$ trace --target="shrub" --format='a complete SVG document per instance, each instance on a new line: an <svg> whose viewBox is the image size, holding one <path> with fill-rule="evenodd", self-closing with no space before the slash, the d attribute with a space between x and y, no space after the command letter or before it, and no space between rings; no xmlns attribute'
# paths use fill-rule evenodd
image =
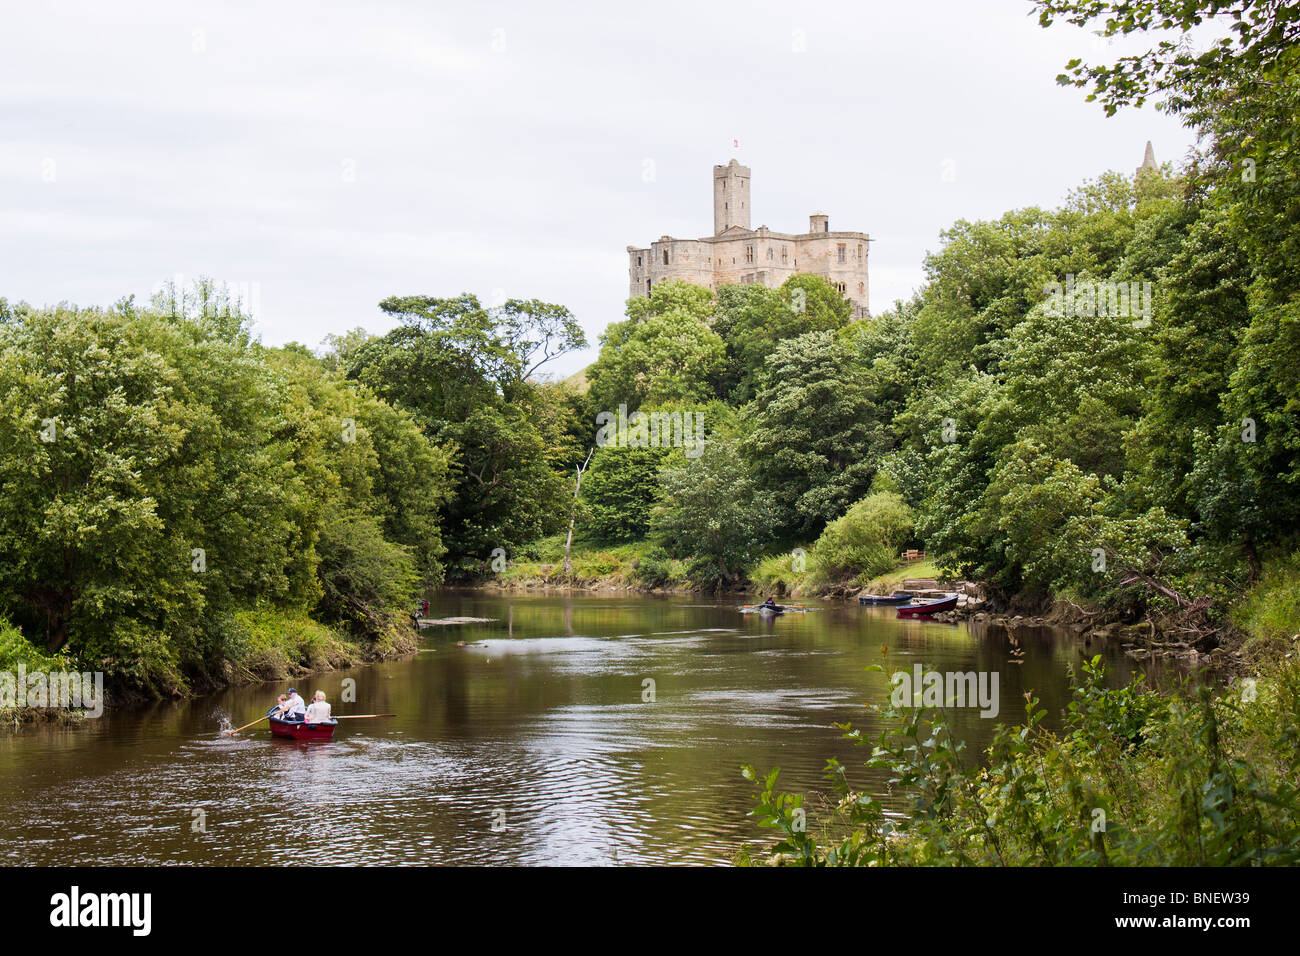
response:
<svg viewBox="0 0 1300 956"><path fill-rule="evenodd" d="M853 575L869 578L885 573L893 568L898 550L911 533L913 526L913 513L897 492L883 491L870 494L853 505L846 514L828 524L814 546L819 573L828 577Z"/></svg>

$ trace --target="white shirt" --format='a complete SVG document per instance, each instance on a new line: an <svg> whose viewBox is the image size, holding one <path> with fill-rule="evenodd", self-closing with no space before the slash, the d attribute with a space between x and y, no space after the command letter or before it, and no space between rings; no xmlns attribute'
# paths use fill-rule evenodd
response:
<svg viewBox="0 0 1300 956"><path fill-rule="evenodd" d="M304 713L306 705L302 697L296 693L289 697L286 703L286 707L287 713L291 714L300 715Z"/></svg>
<svg viewBox="0 0 1300 956"><path fill-rule="evenodd" d="M317 723L331 719L331 709L330 704L326 701L315 701L306 707L306 721L312 723Z"/></svg>

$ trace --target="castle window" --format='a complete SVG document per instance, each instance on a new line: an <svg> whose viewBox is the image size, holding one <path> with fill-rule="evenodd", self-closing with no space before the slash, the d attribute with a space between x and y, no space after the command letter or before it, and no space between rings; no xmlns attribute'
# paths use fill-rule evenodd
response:
<svg viewBox="0 0 1300 956"><path fill-rule="evenodd" d="M642 260L643 256L638 256L637 259L637 267L641 267L643 263Z"/></svg>
<svg viewBox="0 0 1300 956"><path fill-rule="evenodd" d="M767 250L766 256L768 260L774 259L774 251L770 246Z"/></svg>
<svg viewBox="0 0 1300 956"><path fill-rule="evenodd" d="M837 261L842 264L846 262L846 245L842 243L837 245Z"/></svg>
<svg viewBox="0 0 1300 956"><path fill-rule="evenodd" d="M781 260L783 264L787 262L787 248L783 247L781 251Z"/></svg>
<svg viewBox="0 0 1300 956"><path fill-rule="evenodd" d="M663 252L663 264L668 266L669 262L669 253L666 248Z"/></svg>
<svg viewBox="0 0 1300 956"><path fill-rule="evenodd" d="M746 247L746 262L750 263L754 262L754 248L752 245Z"/></svg>
<svg viewBox="0 0 1300 956"><path fill-rule="evenodd" d="M863 246L859 243L857 247L857 256L860 260L863 256Z"/></svg>
<svg viewBox="0 0 1300 956"><path fill-rule="evenodd" d="M649 295L651 291L652 284L651 280L647 279L646 285L647 291L647 295Z"/></svg>

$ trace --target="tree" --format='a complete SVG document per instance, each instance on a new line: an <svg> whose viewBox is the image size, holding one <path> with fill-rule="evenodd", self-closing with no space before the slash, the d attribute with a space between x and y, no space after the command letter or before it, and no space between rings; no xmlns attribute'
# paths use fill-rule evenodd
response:
<svg viewBox="0 0 1300 956"><path fill-rule="evenodd" d="M852 303L819 276L800 274L789 277L776 291L757 284L722 286L717 293L717 305L712 327L723 339L727 352L727 366L720 385L720 393L729 396L732 402L742 404L752 399L765 360L775 343L813 331L836 331L850 323Z"/></svg>
<svg viewBox="0 0 1300 956"><path fill-rule="evenodd" d="M113 310L20 307L0 322L0 439L0 612L49 649L105 671L116 681L159 695L220 681L240 652L235 614L255 607L317 614L366 638L390 629L397 607L408 602L418 579L437 580L442 549L437 511L447 496L447 452L429 443L414 421L332 372L299 346L269 351L251 339L248 316L202 283L142 310L126 299Z"/></svg>
<svg viewBox="0 0 1300 956"><path fill-rule="evenodd" d="M638 540L644 537L649 529L651 510L660 497L659 471L671 452L663 448L617 447L609 445L596 449L585 484L583 526L597 537L611 541Z"/></svg>
<svg viewBox="0 0 1300 956"><path fill-rule="evenodd" d="M867 491L880 457L888 450L888 438L875 401L870 373L857 362L852 349L828 332L813 332L778 343L767 360L756 397L748 409L750 431L743 445L762 487L772 494L780 510L782 528L813 535Z"/></svg>
<svg viewBox="0 0 1300 956"><path fill-rule="evenodd" d="M736 442L707 441L699 458L679 457L662 469L660 479L664 493L651 512L651 534L675 554L693 559L689 572L696 581L720 587L741 582L746 568L759 558L763 544L772 539L777 515L771 496L759 487Z"/></svg>
<svg viewBox="0 0 1300 956"><path fill-rule="evenodd" d="M451 473L455 489L444 511L443 532L450 567L460 576L480 570L496 547L510 550L542 534L561 528L566 515L568 456L553 457L551 451L561 439L564 417L555 415L549 386L528 380L543 363L582 341L565 308L532 301L511 300L499 309L484 309L473 295L448 299L420 296L387 298L380 306L404 323L383 337L360 342L338 358L347 376L364 384L391 403L409 411L435 443L455 450Z"/></svg>
<svg viewBox="0 0 1300 956"><path fill-rule="evenodd" d="M1151 95L1163 95L1170 111L1211 110L1220 106L1215 97L1227 77L1259 76L1292 51L1300 37L1300 11L1292 5L1267 0L1034 0L1041 26L1049 27L1058 16L1077 27L1088 27L1099 21L1098 36L1111 37L1172 30L1184 35L1207 22L1223 24L1229 34L1197 53L1178 40L1163 38L1143 53L1123 57L1111 65L1086 65L1076 58L1057 79L1061 84L1093 89L1087 99L1101 100L1109 116L1125 106L1141 107Z"/></svg>
<svg viewBox="0 0 1300 956"><path fill-rule="evenodd" d="M822 572L829 575L862 574L871 577L892 570L900 547L912 533L914 522L913 512L895 491L875 491L853 504L844 515L828 524L814 546L817 564Z"/></svg>
<svg viewBox="0 0 1300 956"><path fill-rule="evenodd" d="M625 404L631 412L646 404L705 403L717 394L718 380L724 366L726 349L721 337L706 324L712 309L712 295L707 291L683 282L665 282L654 288L649 299L643 297L629 300L627 321L611 324L602 337L600 355L588 370L590 406L598 411L612 411Z"/></svg>

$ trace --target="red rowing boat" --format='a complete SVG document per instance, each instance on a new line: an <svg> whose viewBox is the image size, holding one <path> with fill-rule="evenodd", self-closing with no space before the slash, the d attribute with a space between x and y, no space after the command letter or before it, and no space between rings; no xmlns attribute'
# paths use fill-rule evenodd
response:
<svg viewBox="0 0 1300 956"><path fill-rule="evenodd" d="M272 736L289 738L297 740L331 740L337 725L337 720L333 719L316 723L308 723L300 721L286 721L271 717L269 719Z"/></svg>
<svg viewBox="0 0 1300 956"><path fill-rule="evenodd" d="M956 605L959 597L955 594L948 597L926 602L898 607L898 615L908 617L924 616L944 611L952 610Z"/></svg>

